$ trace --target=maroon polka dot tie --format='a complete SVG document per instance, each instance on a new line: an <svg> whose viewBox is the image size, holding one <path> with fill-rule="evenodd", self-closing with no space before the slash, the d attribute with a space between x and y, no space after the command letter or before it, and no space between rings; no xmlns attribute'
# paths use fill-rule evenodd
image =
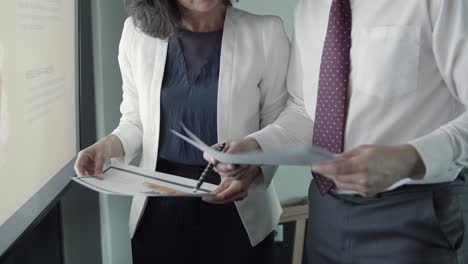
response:
<svg viewBox="0 0 468 264"><path fill-rule="evenodd" d="M335 153L339 153L343 152L344 144L344 135L346 119L348 86L349 81L352 16L350 0L333 0L330 12L328 28L323 50L320 72L316 111L313 135L313 144L321 147ZM314 180L321 195L328 193L335 185L333 181L321 175L314 173Z"/></svg>

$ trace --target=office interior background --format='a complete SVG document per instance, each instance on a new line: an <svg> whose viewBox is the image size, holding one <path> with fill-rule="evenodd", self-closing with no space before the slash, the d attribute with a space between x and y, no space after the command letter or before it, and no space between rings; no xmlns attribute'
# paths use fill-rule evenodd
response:
<svg viewBox="0 0 468 264"><path fill-rule="evenodd" d="M127 229L131 198L98 194L70 182L25 231L0 257L1 264L23 263L64 263L69 264L82 263L131 264L131 254L130 241ZM117 60L118 46L126 14L121 0L78 0L77 5L78 23L79 99L80 112L79 119L80 148L87 147L113 130L118 123L120 116L119 107L121 100L121 78ZM281 167L278 172L275 182L279 196L284 204L302 204L306 198L310 177L309 168L293 167ZM293 12L295 0L241 0L233 4L238 8L255 13L277 15L282 17L286 30L292 39L293 33ZM295 240L302 241L295 234L295 224L289 219L277 228L275 260L279 263L292 263Z"/></svg>

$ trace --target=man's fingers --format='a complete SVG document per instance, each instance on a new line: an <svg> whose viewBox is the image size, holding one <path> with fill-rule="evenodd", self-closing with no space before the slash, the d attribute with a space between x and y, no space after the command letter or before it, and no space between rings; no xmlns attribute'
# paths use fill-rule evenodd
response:
<svg viewBox="0 0 468 264"><path fill-rule="evenodd" d="M351 167L349 160L338 160L340 161L328 162L324 162L318 165L313 166L312 169L315 172L324 175L336 175L347 174L346 172L350 173L349 172L349 168Z"/></svg>
<svg viewBox="0 0 468 264"><path fill-rule="evenodd" d="M345 183L365 186L369 184L369 181L367 175L363 173L354 173L356 174L342 175L336 175L333 177L335 181Z"/></svg>
<svg viewBox="0 0 468 264"><path fill-rule="evenodd" d="M358 148L351 150L340 154L336 156L343 158L344 159L349 159L359 154L360 153L360 149Z"/></svg>
<svg viewBox="0 0 468 264"><path fill-rule="evenodd" d="M350 190L357 191L356 188L357 187L353 184L340 182L334 182L336 187L337 188L343 190Z"/></svg>
<svg viewBox="0 0 468 264"><path fill-rule="evenodd" d="M366 197L372 196L375 192L375 188L373 187L369 177L365 174L354 174L352 175L344 175L334 176L333 178L336 185L339 189L356 191L363 196Z"/></svg>
<svg viewBox="0 0 468 264"><path fill-rule="evenodd" d="M348 183L339 182L335 182L335 184L338 189L345 190L354 191L364 196L363 194L364 192L360 186L354 184Z"/></svg>
<svg viewBox="0 0 468 264"><path fill-rule="evenodd" d="M362 145L358 147L351 150L338 155L340 157L344 159L348 159L352 158L356 156L368 154L371 152L372 148L370 145Z"/></svg>
<svg viewBox="0 0 468 264"><path fill-rule="evenodd" d="M347 159L330 162L326 162L316 165L312 166L312 171L324 175L348 175L362 172L366 170L367 163L360 162L355 158L350 158L352 159Z"/></svg>

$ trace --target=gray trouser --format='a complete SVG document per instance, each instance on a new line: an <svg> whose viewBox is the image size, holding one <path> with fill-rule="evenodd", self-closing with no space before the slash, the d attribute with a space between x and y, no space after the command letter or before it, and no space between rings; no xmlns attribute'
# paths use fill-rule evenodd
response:
<svg viewBox="0 0 468 264"><path fill-rule="evenodd" d="M468 224L468 183L464 176L460 176L456 181L449 183L418 186L405 186L393 191L384 193L372 198L364 198L360 196L339 195L333 192L324 197L320 195L312 181L309 191L309 218L306 245L306 256L308 264L332 264L336 263L345 264L448 264L468 264L468 232L464 232Z"/></svg>

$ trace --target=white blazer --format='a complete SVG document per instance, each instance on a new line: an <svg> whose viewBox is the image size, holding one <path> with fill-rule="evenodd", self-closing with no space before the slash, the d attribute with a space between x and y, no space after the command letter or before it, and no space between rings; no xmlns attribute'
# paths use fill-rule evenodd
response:
<svg viewBox="0 0 468 264"><path fill-rule="evenodd" d="M281 20L276 17L255 15L232 8L228 8L225 21L222 45L218 97L218 141L243 138L271 124L284 108L287 98L285 83L290 50L290 45ZM117 160L128 163L138 154L142 153L140 167L151 170L156 168L159 139L160 109L160 93L166 61L168 41L152 37L141 32L134 24L133 19L128 18L125 23L119 50L119 63L123 79L123 100L121 106L122 117L119 125L112 134L116 135L121 141L126 155ZM275 172L275 167L263 167L264 177L260 179L252 186L246 199L235 203L253 246L259 243L277 226L282 211L275 191L269 180ZM129 225L130 236L133 236L146 204L146 197L133 197Z"/></svg>

